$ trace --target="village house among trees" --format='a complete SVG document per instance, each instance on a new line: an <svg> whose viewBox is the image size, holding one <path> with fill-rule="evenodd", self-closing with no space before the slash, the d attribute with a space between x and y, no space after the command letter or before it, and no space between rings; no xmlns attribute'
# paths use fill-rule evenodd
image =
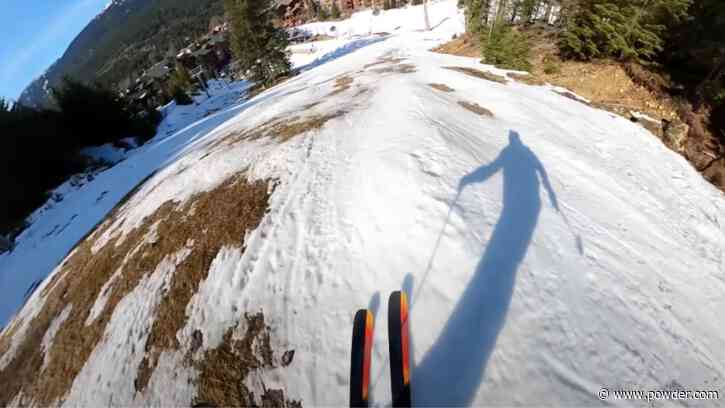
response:
<svg viewBox="0 0 725 408"><path fill-rule="evenodd" d="M238 61L235 61L230 43L231 28L228 21L220 17L215 17L211 23L209 32L200 38L193 41L178 51L171 49L166 52L161 61L155 63L135 77L129 77L121 81L117 87L120 95L131 100L144 109L149 109L163 105L174 98L179 102L191 100L182 95L193 91L189 88L204 90L210 79L237 77L241 74L238 70ZM404 6L410 4L420 4L424 0L279 0L275 9L277 25L288 29L311 21L341 18L353 12L369 8L384 9ZM295 42L311 40L309 36L296 35L291 32L290 41ZM185 72L178 73L179 69Z"/></svg>

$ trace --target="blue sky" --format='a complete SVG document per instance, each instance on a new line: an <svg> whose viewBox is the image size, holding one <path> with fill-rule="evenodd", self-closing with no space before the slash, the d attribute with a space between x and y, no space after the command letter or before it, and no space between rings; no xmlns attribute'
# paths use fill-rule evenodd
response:
<svg viewBox="0 0 725 408"><path fill-rule="evenodd" d="M0 85L0 97L16 100L24 88L35 78L60 57L74 38L111 0L3 0L0 15Z"/></svg>

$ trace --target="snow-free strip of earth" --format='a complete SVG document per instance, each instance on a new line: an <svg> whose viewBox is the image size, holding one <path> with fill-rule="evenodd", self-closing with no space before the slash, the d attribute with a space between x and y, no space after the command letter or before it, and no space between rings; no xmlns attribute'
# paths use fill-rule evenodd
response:
<svg viewBox="0 0 725 408"><path fill-rule="evenodd" d="M274 354L244 377L244 385L258 396L270 389L283 389L285 399L309 406L340 406L348 403L352 317L359 308L371 308L375 318L371 389L373 405L390 405L386 309L389 293L403 288L409 295L413 405L598 406L601 387L674 388L725 391L725 198L682 158L637 124L558 94L552 86L528 86L475 59L434 53L429 50L463 31L463 16L453 0L430 4L431 31L424 31L422 6L357 14L343 22L309 24L310 32L337 35L332 40L292 46L292 57L301 74L246 101L243 97L247 83L215 83L211 95L188 107L168 106L158 136L113 167L58 189L63 198L37 211L12 252L0 255L0 321L6 325L0 337L0 379L23 377L21 356L43 370L26 382L4 383L0 401L10 404L58 402L68 406L144 405L187 406L198 401L206 356L237 340L258 351L268 342ZM184 309L180 329L164 339L148 338L162 322L177 271L206 243L204 223L168 253L157 252L176 239L162 233L212 213L208 234L220 224L242 222L215 208L236 191L269 194L257 226L225 240ZM73 287L60 291L72 270L92 271L107 256L118 261L90 299ZM81 341L99 327L103 329L79 366L57 360ZM67 382L44 383L59 366L78 373ZM261 326L251 315L262 311L269 337L244 337ZM504 83L481 79L471 69L502 76ZM133 287L117 291L133 272L141 272ZM75 339L62 326L90 328ZM108 219L109 212L143 182ZM38 351L23 346L37 337ZM127 265L143 265L147 270L130 271ZM719 406L712 401L696 401L699 406Z"/></svg>

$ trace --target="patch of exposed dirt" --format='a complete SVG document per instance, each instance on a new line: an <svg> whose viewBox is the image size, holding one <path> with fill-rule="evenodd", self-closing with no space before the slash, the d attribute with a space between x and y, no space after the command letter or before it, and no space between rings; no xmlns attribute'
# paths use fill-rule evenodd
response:
<svg viewBox="0 0 725 408"><path fill-rule="evenodd" d="M458 104L469 111L474 113L480 116L493 117L493 113L489 110L475 103L464 101L459 101Z"/></svg>
<svg viewBox="0 0 725 408"><path fill-rule="evenodd" d="M322 103L322 100L318 100L320 101L317 101L304 105L301 110L304 111L306 111L314 108L318 106Z"/></svg>
<svg viewBox="0 0 725 408"><path fill-rule="evenodd" d="M382 68L374 69L373 72L380 74L389 73L393 73L408 74L416 72L417 68L414 64L399 64L395 65L387 66Z"/></svg>
<svg viewBox="0 0 725 408"><path fill-rule="evenodd" d="M178 265L169 291L161 302L153 332L147 345L151 356L163 347L173 347L176 339L175 333L167 336L167 340L158 339L164 331L171 332L185 323L183 309L188 302L186 298L208 271L208 264L223 244L243 246L244 231L256 227L266 208L268 196L267 182L248 183L242 176L234 176L214 190L198 194L183 205L170 201L163 204L122 240L114 237L95 253L91 251L97 237L102 235L113 223L114 219L104 222L98 231L83 241L64 262L62 268L48 287L44 306L33 320L28 323L27 331L11 361L0 373L0 406L6 406L21 390L26 395L32 395L36 404L46 406L64 397L102 336L118 303L135 288L143 277L152 272L165 257L183 248L189 240L194 240L193 252ZM86 327L85 322L104 285L120 267L123 272L109 289L106 305L95 320ZM44 353L41 346L42 339L53 321L69 303L73 305L70 313L56 333L53 343ZM143 240L155 224L159 238L153 242ZM41 373L45 353L49 363ZM188 213L192 205L196 208L193 216ZM229 222L230 218L239 222Z"/></svg>
<svg viewBox="0 0 725 408"><path fill-rule="evenodd" d="M464 34L432 49L431 51L446 54L476 58L481 58L481 52L480 43L476 37L468 34Z"/></svg>
<svg viewBox="0 0 725 408"><path fill-rule="evenodd" d="M569 61L563 61L558 57L557 38L557 31L536 26L527 31L532 45L531 52L532 74L542 80L549 83L569 89L577 94L582 96L596 104L609 106L615 109L626 109L645 113L653 118L673 120L677 117L676 109L669 99L664 99L659 95L642 86L632 79L622 65L614 62L602 61L587 62Z"/></svg>
<svg viewBox="0 0 725 408"><path fill-rule="evenodd" d="M7 327L0 333L0 356L4 355L9 349L12 341L13 336L15 335L18 329L22 326L23 320L22 318L18 318L18 319L11 321Z"/></svg>
<svg viewBox="0 0 725 408"><path fill-rule="evenodd" d="M464 67L457 67L450 66L442 68L458 72L477 78L491 81L503 84L505 84L508 82L505 77L498 75L494 74L490 72L472 68Z"/></svg>
<svg viewBox="0 0 725 408"><path fill-rule="evenodd" d="M375 67L381 67L372 70L372 72L380 74L389 73L396 73L407 74L416 72L416 66L410 63L404 64L405 59L396 57L390 54L388 54L379 58L375 61L364 66L364 70Z"/></svg>
<svg viewBox="0 0 725 408"><path fill-rule="evenodd" d="M317 130L323 127L328 121L345 115L347 112L343 110L338 110L327 114L312 115L304 118L300 118L296 116L286 117L281 116L271 119L252 129L232 133L215 141L206 148L211 151L221 146L231 147L241 142L258 140L264 137L270 137L280 143L286 142L299 135L312 130Z"/></svg>
<svg viewBox="0 0 725 408"><path fill-rule="evenodd" d="M312 86L318 87L320 86L328 83L337 81L337 79L353 74L353 71L348 71L343 73L342 73L332 77L326 79L316 83Z"/></svg>
<svg viewBox="0 0 725 408"><path fill-rule="evenodd" d="M328 97L336 95L341 93L351 88L351 86L355 80L351 77L346 75L341 77L340 77L335 80L334 90L328 95Z"/></svg>
<svg viewBox="0 0 725 408"><path fill-rule="evenodd" d="M276 368L277 364L274 357L274 353L270 345L270 328L265 325L264 316L262 312L252 315L245 313L246 333L234 336L239 327L232 327L225 334L222 342L217 348L206 350L202 358L194 364L200 373L197 382L198 392L197 403L201 402L213 404L220 407L239 406L253 406L276 407L302 407L301 401L291 401L286 399L283 390L267 389L263 382L263 393L257 400L253 392L249 390L246 384L248 375L255 370Z"/></svg>
<svg viewBox="0 0 725 408"><path fill-rule="evenodd" d="M324 115L316 115L289 123L278 123L271 131L277 141L281 143L287 142L296 136L312 130L317 130L323 127L330 120L343 116L347 112L340 110Z"/></svg>
<svg viewBox="0 0 725 408"><path fill-rule="evenodd" d="M145 346L146 354L141 364L136 382L136 391L143 391L156 367L160 353L167 350L179 350L179 344L176 334L186 325L186 309L192 297L198 290L199 284L207 278L210 265L223 246L244 247L243 237L246 231L255 229L265 214L269 197L267 182L249 183L240 178L232 178L211 192L197 195L169 215L172 222L163 222L157 226L157 235L163 238L152 252L143 258L153 258L153 254L169 254L183 248L186 242L193 241L193 247L191 253L176 269L168 289L156 310L156 316ZM193 207L193 217L189 215ZM154 258L152 265L158 264Z"/></svg>
<svg viewBox="0 0 725 408"><path fill-rule="evenodd" d="M370 89L366 87L359 87L353 96L355 98L368 94L370 91Z"/></svg>
<svg viewBox="0 0 725 408"><path fill-rule="evenodd" d="M429 83L428 85L432 88L433 88L440 91L450 93L450 92L454 92L455 90L444 84L436 83Z"/></svg>
<svg viewBox="0 0 725 408"><path fill-rule="evenodd" d="M507 77L517 81L517 82L521 82L530 85L537 86L544 85L547 83L534 75L521 74L513 73L507 73Z"/></svg>
<svg viewBox="0 0 725 408"><path fill-rule="evenodd" d="M406 60L403 59L390 56L384 56L371 63L365 65L363 69L366 69L377 66L387 64L392 65L396 65L401 63Z"/></svg>
<svg viewBox="0 0 725 408"><path fill-rule="evenodd" d="M545 81L568 89L588 99L597 105L619 114L623 112L634 111L642 112L655 118L673 120L677 118L676 108L671 101L659 98L643 87L633 82L621 65L607 62L587 63L572 61L561 63L560 72L551 74L539 73L539 77Z"/></svg>

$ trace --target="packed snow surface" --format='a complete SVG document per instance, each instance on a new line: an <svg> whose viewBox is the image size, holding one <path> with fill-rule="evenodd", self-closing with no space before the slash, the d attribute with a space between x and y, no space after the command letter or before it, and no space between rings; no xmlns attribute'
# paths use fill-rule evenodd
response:
<svg viewBox="0 0 725 408"><path fill-rule="evenodd" d="M372 368L372 398L375 405L390 405L386 308L388 294L402 288L410 295L413 405L601 405L597 392L603 387L723 389L725 364L725 199L687 163L644 129L623 118L557 94L553 87L491 82L444 67L465 67L506 74L475 59L433 53L429 50L462 30L463 17L452 0L431 3L432 32L422 31L422 7L409 7L380 14L360 13L343 22L310 24L308 30L328 33L333 24L338 38L293 47L293 59L302 74L245 102L239 98L246 84L221 86L189 107L170 106L158 137L115 166L67 191L63 200L39 210L11 253L0 255L0 321L6 322L22 302L29 287L49 275L71 250L135 185L152 176L126 203L114 226L94 242L100 248L112 237L123 237L168 199L183 202L196 193L212 189L243 169L253 179L278 179L266 216L255 231L247 231L246 249L222 248L187 310L187 326L176 335L181 340L200 329L207 349L217 346L242 313L263 310L276 349L295 349L294 363L284 369L257 373L268 387L283 387L287 396L309 406L339 406L348 403L349 350L353 315L358 308L370 308L376 318ZM179 366L184 351L163 354L144 394L134 392L132 371L138 364L160 294L186 250L169 256L117 305L103 338L74 382L65 405L190 405L194 369ZM277 118L308 117L342 111L322 127L282 143L271 138L247 141L214 152L213 160L204 160L214 141ZM4 368L44 299L37 289L10 326L19 325L0 365ZM336 79L352 78L350 87L335 93ZM107 299L99 295L89 321L103 308ZM451 92L434 89L429 84L444 84ZM57 316L54 326L63 324L64 316ZM43 341L51 343L57 327Z"/></svg>

